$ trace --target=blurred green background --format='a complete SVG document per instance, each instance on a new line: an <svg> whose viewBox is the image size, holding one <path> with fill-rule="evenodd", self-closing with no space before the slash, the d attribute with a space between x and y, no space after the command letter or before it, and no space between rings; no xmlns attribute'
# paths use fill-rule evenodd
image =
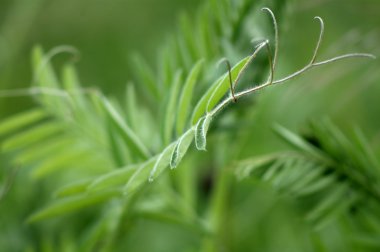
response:
<svg viewBox="0 0 380 252"><path fill-rule="evenodd" d="M149 61L154 61L158 45L162 43L167 34L175 29L177 20L181 12L194 12L199 1L195 0L188 1L154 0L113 0L109 1L97 0L80 1L74 0L65 1L43 0L2 0L0 4L0 83L1 89L9 89L29 86L31 81L30 53L34 45L39 44L47 50L60 45L72 45L80 51L80 58L77 67L86 86L97 86L107 93L111 92L116 94L124 90L126 82L130 79L129 60L130 54L138 52L143 55ZM24 97L20 99L8 98L1 98L1 115L11 114L20 109L27 99ZM68 55L63 55L54 60L58 64L69 59Z"/></svg>
<svg viewBox="0 0 380 252"><path fill-rule="evenodd" d="M201 0L183 1L161 0L112 0L107 2L99 0L78 1L72 0L65 1L41 0L2 0L0 6L0 89L9 89L29 86L31 81L30 53L33 46L39 44L48 50L59 45L72 45L80 51L80 58L76 65L80 73L82 83L86 86L97 86L106 93L117 94L124 91L125 83L132 78L129 59L133 53L141 54L152 65L156 65L156 57L159 46L163 44L167 35L177 27L177 21L182 12L194 13ZM290 32L288 37L283 30L281 45L284 49L282 58L290 69L295 66L301 66L305 57L310 51L317 27L313 26L312 17L317 15L322 16L327 24L325 40L322 47L330 52L345 52L345 49L355 49L377 53L376 43L379 35L378 26L380 22L378 1L374 0L357 1L331 0L305 1L293 0L287 1L289 6L286 18L285 32ZM1 97L0 115L10 115L29 103L27 98ZM53 60L57 65L68 60L70 56L60 55Z"/></svg>
<svg viewBox="0 0 380 252"><path fill-rule="evenodd" d="M178 19L183 11L192 16L203 2L199 0L183 1L165 0L0 0L0 91L12 89L29 87L32 77L30 58L32 47L39 43L46 51L58 45L72 45L80 51L80 59L75 63L83 85L87 87L97 87L105 94L118 97L125 92L125 83L134 78L130 58L135 53L141 54L151 66L160 65L156 55L159 48L178 27ZM347 130L358 125L366 134L376 155L380 157L380 81L379 60L369 61L360 59L346 62L339 62L337 67L324 66L295 81L294 85L275 88L272 92L264 92L258 99L261 105L254 115L261 124L250 123L248 128L241 127L247 148L239 155L243 158L272 151L273 147L281 149L271 131L272 122L280 122L291 128L300 129L305 120L317 118L323 115L331 116L338 125ZM282 76L302 67L308 60L314 47L318 32L318 26L312 18L317 15L323 17L326 24L325 37L321 49L320 59L348 52L369 52L380 57L380 2L376 0L314 0L290 0L281 18L279 67L277 76ZM286 251L314 251L310 244L320 244L308 237L309 228L300 219L291 202L278 197L267 185L245 180L232 191L235 196L230 215L232 226L231 235L234 251L244 251L255 243L255 251ZM177 251L184 246L197 247L202 240L194 234L190 235L179 228L142 218L138 222L132 235L126 239L133 251ZM20 208L9 217L15 219L13 229L8 227L12 221L7 221L7 236L9 248L19 248L25 246L21 241L33 240L34 234L48 230L50 224L25 228L23 223L28 202L34 206L47 203L40 199L31 199L27 202L20 202L17 197L0 202L0 215L12 211L8 206ZM0 97L0 120L35 105L30 97L4 97ZM330 251L339 251L343 246L336 229L326 233L325 238L332 247ZM52 60L57 69L71 58L66 55L59 55ZM23 187L17 187L12 195L24 194ZM205 159L205 154L196 154L196 159ZM253 182L258 191L250 191ZM274 1L261 1L263 6ZM25 237L13 236L21 232ZM149 237L149 244L144 241L145 236ZM69 233L67 240L73 239ZM47 244L44 251L49 251ZM167 234L173 235L169 240ZM335 245L340 249L334 250ZM276 103L280 106L271 106Z"/></svg>

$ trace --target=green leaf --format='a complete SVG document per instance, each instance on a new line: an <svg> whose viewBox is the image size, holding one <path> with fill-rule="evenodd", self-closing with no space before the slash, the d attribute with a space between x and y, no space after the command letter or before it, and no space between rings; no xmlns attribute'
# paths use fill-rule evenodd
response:
<svg viewBox="0 0 380 252"><path fill-rule="evenodd" d="M176 128L178 136L182 134L184 130L186 123L187 122L190 109L191 102L193 94L194 87L196 83L202 67L204 62L204 60L199 60L193 67L188 76L185 82L185 84L182 90L178 107L177 118Z"/></svg>
<svg viewBox="0 0 380 252"><path fill-rule="evenodd" d="M150 176L151 170L155 163L156 163L158 156L155 156L144 163L140 165L131 177L126 184L123 189L123 193L124 195L128 195L132 194L140 187L145 183L147 183Z"/></svg>
<svg viewBox="0 0 380 252"><path fill-rule="evenodd" d="M37 108L36 109L32 109L18 114L10 117L4 120L0 123L0 135L6 135L14 131L38 122L43 119L47 116L46 112L41 109Z"/></svg>
<svg viewBox="0 0 380 252"><path fill-rule="evenodd" d="M171 86L171 89L169 94L167 106L166 107L164 124L163 129L163 140L165 146L170 143L171 140L173 135L172 135L174 127L175 120L176 114L175 112L177 108L178 104L177 105L179 91L182 77L182 71L178 71Z"/></svg>
<svg viewBox="0 0 380 252"><path fill-rule="evenodd" d="M240 163L237 169L236 173L239 179L242 179L248 176L255 171L264 167L266 167L275 161L279 156L278 154L274 154L274 155L269 154L269 155L260 156L256 157L253 158Z"/></svg>
<svg viewBox="0 0 380 252"><path fill-rule="evenodd" d="M332 221L335 219L339 218L344 212L348 210L349 207L355 204L355 203L359 198L360 197L356 194L349 193L349 195L347 191L343 194L342 195L341 200L335 202L330 208L326 208L326 211L320 215L315 226L315 230L320 230L326 226Z"/></svg>
<svg viewBox="0 0 380 252"><path fill-rule="evenodd" d="M118 169L103 175L94 180L93 181L88 187L88 190L91 191L101 190L108 189L122 185L125 185L131 177L136 171L139 166L137 165L132 165L124 168Z"/></svg>
<svg viewBox="0 0 380 252"><path fill-rule="evenodd" d="M136 155L144 159L145 159L150 156L150 154L148 150L138 137L126 124L120 115L116 110L106 98L102 97L101 100L101 105L106 112L109 118L122 138L123 138L126 143L133 151Z"/></svg>
<svg viewBox="0 0 380 252"><path fill-rule="evenodd" d="M103 191L98 193L92 194L88 194L66 198L57 201L37 212L28 218L27 222L31 223L49 218L55 217L67 214L105 201L112 197L120 196L120 191L109 191L103 192Z"/></svg>
<svg viewBox="0 0 380 252"><path fill-rule="evenodd" d="M331 163L331 160L326 155L316 148L310 144L306 142L306 141L296 134L283 127L279 125L275 125L274 128L275 132L282 138L297 149L303 151L307 153L318 160L327 163Z"/></svg>
<svg viewBox="0 0 380 252"><path fill-rule="evenodd" d="M175 38L174 44L175 42L175 48L177 51L178 56L179 58L178 60L184 68L185 69L187 69L191 67L193 63L192 58L191 60L190 52L187 50L185 42L182 36L178 34Z"/></svg>
<svg viewBox="0 0 380 252"><path fill-rule="evenodd" d="M62 83L65 89L69 91L79 91L81 88L78 76L74 66L71 64L66 64L63 69L62 79L63 79Z"/></svg>
<svg viewBox="0 0 380 252"><path fill-rule="evenodd" d="M32 128L19 133L16 135L8 139L3 143L2 147L3 151L9 151L25 147L32 144L36 143L61 132L63 127L62 123L54 122L47 122L36 126Z"/></svg>
<svg viewBox="0 0 380 252"><path fill-rule="evenodd" d="M44 55L42 47L38 46L33 49L32 56L32 62L33 68L34 80L39 86L46 87L50 87L57 88L59 87L59 83L57 78L50 63L50 58Z"/></svg>
<svg viewBox="0 0 380 252"><path fill-rule="evenodd" d="M268 168L266 170L262 176L262 180L265 181L269 181L273 179L276 175L279 170L281 170L282 167L284 163L284 161L280 159L278 159Z"/></svg>
<svg viewBox="0 0 380 252"><path fill-rule="evenodd" d="M133 66L135 70L134 72L137 73L137 77L138 77L141 84L142 84L141 87L143 87L145 92L149 93L153 98L158 99L161 95L159 88L158 83L156 80L154 73L142 57L137 54L136 53L132 59L133 62Z"/></svg>
<svg viewBox="0 0 380 252"><path fill-rule="evenodd" d="M212 117L210 114L208 114L200 120L196 126L195 133L195 138L196 148L199 150L206 150L206 139L207 133Z"/></svg>
<svg viewBox="0 0 380 252"><path fill-rule="evenodd" d="M183 157L186 153L189 147L193 140L194 136L194 130L191 128L183 135L181 137L177 142L175 147L172 153L170 160L170 167L175 169Z"/></svg>
<svg viewBox="0 0 380 252"><path fill-rule="evenodd" d="M215 105L219 103L221 99L226 93L230 88L230 84L229 80L228 73L226 73L215 81L202 97L197 104L193 112L192 119L192 124L195 125L198 121L205 113L210 111ZM233 81L237 77L239 73L247 63L250 59L250 55L236 64L231 70L231 74Z"/></svg>
<svg viewBox="0 0 380 252"><path fill-rule="evenodd" d="M174 69L174 67L171 56L171 48L161 48L163 49L159 51L159 57L157 58L158 62L158 70L162 86L166 90L170 88L171 84L173 83L177 68L176 65Z"/></svg>
<svg viewBox="0 0 380 252"><path fill-rule="evenodd" d="M35 144L29 146L16 157L17 162L23 164L28 164L40 161L46 158L62 152L63 150L72 148L72 147L76 142L74 138L67 134L60 134L53 137L50 137L46 140L42 140Z"/></svg>
<svg viewBox="0 0 380 252"><path fill-rule="evenodd" d="M133 84L129 83L127 86L126 91L125 106L127 113L126 111L126 116L127 122L131 127L135 132L139 126L138 116L139 112L139 109L137 101L137 96L135 88Z"/></svg>
<svg viewBox="0 0 380 252"><path fill-rule="evenodd" d="M313 183L313 181L324 178L322 176L325 167L317 165L315 165L309 168L308 171L308 173L303 176L302 179L300 179L294 183L291 187L291 192L297 195L299 195L300 192L305 191L308 186Z"/></svg>
<svg viewBox="0 0 380 252"><path fill-rule="evenodd" d="M310 220L315 220L326 214L326 212L330 210L336 206L337 202L341 202L340 201L345 199L345 194L347 190L347 185L345 184L340 184L340 185L336 187L335 186L333 190L328 193L327 197L326 197L319 203L317 207L316 207L309 213L308 214L306 218Z"/></svg>
<svg viewBox="0 0 380 252"><path fill-rule="evenodd" d="M90 185L93 180L94 179L83 179L85 180L76 181L72 183L68 184L64 186L59 189L54 193L55 197L60 198L71 196L84 193L87 191L87 187Z"/></svg>
<svg viewBox="0 0 380 252"><path fill-rule="evenodd" d="M166 167L168 167L170 162L171 156L176 146L176 142L173 142L163 150L159 156L154 164L148 179L149 179L149 182L151 182L155 179L154 178L160 175Z"/></svg>
<svg viewBox="0 0 380 252"><path fill-rule="evenodd" d="M179 22L181 30L181 35L182 35L184 39L183 40L185 44L185 48L186 48L191 58L192 63L193 62L199 57L198 53L199 53L196 49L194 33L192 23L194 22L185 15L181 15L179 19Z"/></svg>
<svg viewBox="0 0 380 252"><path fill-rule="evenodd" d="M109 145L110 153L113 159L115 165L118 167L124 166L128 161L129 158L130 160L130 155L131 155L127 147L120 137L119 136L112 126L113 125L107 125L108 141Z"/></svg>
<svg viewBox="0 0 380 252"><path fill-rule="evenodd" d="M93 157L93 153L90 153L85 146L73 146L69 149L63 149L58 155L54 155L43 160L41 164L40 164L33 170L32 174L33 178L38 179L46 176L58 170L65 168L72 167L70 168L81 166L79 167L84 167L89 161L94 163L95 159Z"/></svg>
<svg viewBox="0 0 380 252"><path fill-rule="evenodd" d="M317 178L319 179L315 181L306 187L301 191L297 194L300 196L304 196L312 194L317 192L323 190L332 185L336 182L336 180L334 176L326 176L328 177L323 177Z"/></svg>

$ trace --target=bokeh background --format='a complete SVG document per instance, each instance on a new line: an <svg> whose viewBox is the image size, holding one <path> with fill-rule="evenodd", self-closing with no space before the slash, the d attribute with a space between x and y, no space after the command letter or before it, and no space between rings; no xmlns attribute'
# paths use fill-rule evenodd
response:
<svg viewBox="0 0 380 252"><path fill-rule="evenodd" d="M38 44L47 50L60 45L72 45L80 51L80 57L75 64L85 87L98 87L104 94L118 97L125 92L125 83L134 78L130 58L137 53L143 56L152 67L158 65L157 50L178 27L178 18L185 12L191 16L202 4L201 0L181 1L167 0L0 0L0 120L34 105L33 99L27 96L17 97L1 96L2 90L29 88L32 78L30 59L32 48ZM339 63L336 67L325 66L296 81L296 85L280 87L272 92L262 94L259 101L262 105L256 116L263 123L253 125L246 139L255 138L254 142L246 142L247 147L241 156L246 157L271 151L276 140L271 131L271 122L279 121L291 128L303 128L299 124L309 117L324 115L332 117L336 123L345 130L357 125L365 132L376 155L380 157L380 77L379 60L371 61L361 59ZM312 18L317 15L323 17L326 25L325 36L321 49L320 59L349 52L369 52L380 57L380 2L376 0L290 0L282 17L278 76L286 74L302 67L308 60L314 47L318 32L318 26ZM302 223L289 223L298 218L289 202L278 201L272 190L265 186L249 195L250 200L236 199L241 207L237 210L233 220L243 225L234 233L241 238L236 251L248 248L253 240L261 251L277 251L284 243L289 251L311 251L310 244L314 242L302 232L307 229ZM176 230L153 223L147 231L143 223L129 240L135 240L134 251L167 251L175 251L182 246L173 239L171 245L161 242L159 233L176 234ZM6 233L2 242L9 245L6 249L18 248L18 225L22 225L26 206L13 197L0 202L0 236L2 221L8 218L3 215L12 211L7 206L24 208L21 215L8 215L14 219L15 228L10 228L12 221L8 219ZM57 69L71 56L59 55L52 60ZM245 196L250 190L250 182L243 182L237 193ZM151 237L149 244L143 243L142 234ZM186 244L192 244L197 238L189 237ZM28 230L22 235L33 236L33 230ZM262 205L258 208L252 199L256 200ZM285 106L270 106L277 103ZM270 240L273 233L277 236Z"/></svg>
<svg viewBox="0 0 380 252"><path fill-rule="evenodd" d="M30 86L31 79L30 53L34 45L42 45L45 50L61 45L72 45L80 51L80 58L76 64L84 85L100 87L104 92L117 94L124 90L126 82L133 78L130 68L130 57L135 53L141 54L152 65L156 64L157 49L165 42L165 38L178 27L178 18L184 13L194 13L201 1L197 0L185 1L159 0L114 0L105 2L100 0L67 1L41 0L2 0L0 11L0 89L10 89ZM282 40L283 54L291 56L281 57L290 65L303 65L303 55L307 54L312 46L311 39L315 34L317 27L312 27L311 17L318 15L323 17L327 25L325 40L322 48L334 52L347 49L356 49L360 51L368 51L377 54L376 42L379 35L378 26L380 22L378 1L374 0L357 1L329 0L306 1L294 0L288 2L289 6L285 29L290 35ZM29 103L27 98L1 97L0 115L11 115ZM58 66L69 58L65 55L56 57L55 62Z"/></svg>

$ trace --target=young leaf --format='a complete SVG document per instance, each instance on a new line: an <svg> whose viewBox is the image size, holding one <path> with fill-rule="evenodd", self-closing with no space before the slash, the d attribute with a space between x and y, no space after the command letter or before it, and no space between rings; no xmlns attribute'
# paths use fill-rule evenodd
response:
<svg viewBox="0 0 380 252"><path fill-rule="evenodd" d="M133 61L133 66L135 70L134 72L136 72L140 82L145 85L141 85L141 87L145 88L145 93L149 93L154 99L158 99L161 95L159 87L153 72L152 70L145 61L142 57L137 54L136 53L132 59Z"/></svg>
<svg viewBox="0 0 380 252"><path fill-rule="evenodd" d="M94 180L93 181L88 187L87 189L90 191L102 190L106 189L110 189L113 187L119 186L124 184L124 186L129 179L130 179L134 172L136 172L138 165L132 165L124 168L118 169L103 175Z"/></svg>
<svg viewBox="0 0 380 252"><path fill-rule="evenodd" d="M236 174L240 180L246 177L247 177L256 170L260 169L261 168L266 167L272 163L277 159L279 155L275 154L268 154L270 155L259 156L252 159L248 160L241 164L239 164Z"/></svg>
<svg viewBox="0 0 380 252"><path fill-rule="evenodd" d="M313 157L321 161L328 163L332 162L331 161L328 157L319 150L307 142L296 134L283 127L277 124L274 128L275 132L282 138L287 142L299 150L303 151L309 154Z"/></svg>
<svg viewBox="0 0 380 252"><path fill-rule="evenodd" d="M323 172L325 168L318 165L314 165L308 169L308 173L301 178L303 179L298 179L300 180L294 182L290 189L291 193L293 193L297 195L299 195L300 192L305 191L305 189L314 181L323 178L322 175Z"/></svg>
<svg viewBox="0 0 380 252"><path fill-rule="evenodd" d="M327 197L323 199L323 201L319 203L317 207L316 207L308 214L306 218L310 220L315 220L326 214L326 212L335 207L337 203L344 199L345 199L345 195L347 191L347 184L341 184L335 187L334 187L332 191L330 191Z"/></svg>
<svg viewBox="0 0 380 252"><path fill-rule="evenodd" d="M181 137L177 142L175 147L172 153L170 160L170 166L172 169L177 167L177 166L187 151L190 145L193 140L194 136L194 130L191 128L183 135Z"/></svg>
<svg viewBox="0 0 380 252"><path fill-rule="evenodd" d="M163 136L164 144L165 146L170 143L171 140L174 127L175 119L176 114L175 113L177 106L178 97L181 81L182 71L178 71L171 86L171 88L168 99L168 102L165 113L165 119L163 128L164 132Z"/></svg>
<svg viewBox="0 0 380 252"><path fill-rule="evenodd" d="M137 131L137 127L139 126L138 119L139 107L138 107L136 90L135 89L134 85L132 83L128 83L127 85L126 92L125 103L127 122L131 127L134 131Z"/></svg>
<svg viewBox="0 0 380 252"><path fill-rule="evenodd" d="M37 162L46 158L47 157L52 156L57 153L61 153L62 150L69 149L73 146L76 142L74 138L67 134L59 134L59 136L51 137L47 140L43 141L39 141L35 144L26 148L25 151L21 152L16 159L18 163L25 164Z"/></svg>
<svg viewBox="0 0 380 252"><path fill-rule="evenodd" d="M130 148L133 150L136 155L144 159L145 159L150 156L148 149L145 146L140 140L136 134L128 127L120 115L116 110L106 98L102 97L100 101L100 103L106 112L109 118L121 136Z"/></svg>
<svg viewBox="0 0 380 252"><path fill-rule="evenodd" d="M80 83L79 80L75 67L71 64L66 64L63 69L62 80L63 78L62 84L65 89L71 91L69 90L77 91L81 89Z"/></svg>
<svg viewBox="0 0 380 252"><path fill-rule="evenodd" d="M337 182L334 176L330 176L326 177L322 176L323 177L319 177L318 180L314 181L311 183L301 191L297 194L300 196L304 196L312 194L327 188Z"/></svg>
<svg viewBox="0 0 380 252"><path fill-rule="evenodd" d="M28 126L37 122L41 120L47 116L46 112L42 111L44 110L38 108L30 110L29 110L10 117L4 120L0 123L0 135L5 135L10 133L23 127Z"/></svg>
<svg viewBox="0 0 380 252"><path fill-rule="evenodd" d="M39 211L28 218L27 222L31 223L45 219L63 215L87 207L100 203L112 197L119 196L121 192L117 191L107 191L105 192L101 192L93 194L89 194L71 197L62 199L55 202Z"/></svg>
<svg viewBox="0 0 380 252"><path fill-rule="evenodd" d="M85 167L89 162L95 163L96 162L93 158L93 154L87 151L89 150L83 146L73 146L69 149L63 149L59 155L55 155L51 157L47 158L33 170L32 175L36 179L44 177L62 168L68 167L72 167L78 165L79 161L81 167Z"/></svg>
<svg viewBox="0 0 380 252"><path fill-rule="evenodd" d="M60 198L77 195L78 194L84 193L87 191L87 187L90 185L93 180L94 179L86 179L78 181L66 185L62 187L59 189L54 193L55 197Z"/></svg>
<svg viewBox="0 0 380 252"><path fill-rule="evenodd" d="M209 125L212 119L212 115L208 114L206 116L199 120L195 130L195 140L196 146L198 150L206 150L206 138Z"/></svg>
<svg viewBox="0 0 380 252"><path fill-rule="evenodd" d="M45 55L41 47L39 46L38 46L33 49L32 56L32 62L33 68L34 80L39 86L50 87L58 88L59 87L59 83L57 78L50 63L50 59Z"/></svg>
<svg viewBox="0 0 380 252"><path fill-rule="evenodd" d="M152 167L153 167L157 160L158 156L155 156L144 163L140 165L130 178L126 184L123 189L123 194L125 195L129 195L135 192L139 187L145 183L147 183L151 172Z"/></svg>
<svg viewBox="0 0 380 252"><path fill-rule="evenodd" d="M2 146L3 151L9 151L25 147L31 144L33 144L59 133L62 132L62 123L54 122L47 122L37 126L22 132L21 132L5 141Z"/></svg>
<svg viewBox="0 0 380 252"><path fill-rule="evenodd" d="M169 165L171 157L171 155L176 146L176 142L174 142L164 149L158 157L152 169L148 179L149 179L149 182L152 182L154 179L156 177L163 172L164 169Z"/></svg>
<svg viewBox="0 0 380 252"><path fill-rule="evenodd" d="M198 121L205 113L209 111L217 104L230 88L229 76L227 72L224 75L214 82L211 86L202 97L197 104L193 112L192 119L192 124L195 125ZM231 70L232 79L235 79L246 64L250 58L250 55L236 64Z"/></svg>
<svg viewBox="0 0 380 252"><path fill-rule="evenodd" d="M182 134L185 127L190 109L191 102L193 94L193 90L204 62L204 60L199 60L193 67L189 74L187 78L184 86L181 93L180 100L178 106L177 121L176 126L177 134L178 136Z"/></svg>

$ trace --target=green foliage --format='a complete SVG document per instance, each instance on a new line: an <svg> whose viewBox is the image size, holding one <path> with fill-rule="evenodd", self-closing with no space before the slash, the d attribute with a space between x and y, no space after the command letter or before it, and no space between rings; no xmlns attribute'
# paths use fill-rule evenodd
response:
<svg viewBox="0 0 380 252"><path fill-rule="evenodd" d="M317 230L322 229L334 220L344 217L353 220L356 216L357 208L367 211L373 211L372 204L380 206L379 176L380 167L373 155L367 142L357 130L354 135L352 141L328 120L312 123L310 132L304 137L295 134L280 126L276 126L275 131L289 144L293 147L295 151L280 152L269 156L259 157L244 161L239 164L238 173L240 178L252 175L270 183L276 189L298 199L305 213L305 218L312 223Z"/></svg>
<svg viewBox="0 0 380 252"><path fill-rule="evenodd" d="M296 150L275 152L276 146L265 155L247 159L243 156L244 140L240 135L240 122L255 120L245 110L246 101L240 99L266 87L288 81L312 68L344 58L371 55L363 54L349 54L319 62L315 61L323 35L323 22L321 18L321 33L311 61L304 68L280 79L273 79L278 50L277 23L269 9L273 20L267 20L250 1L209 0L198 12L196 19L181 15L179 30L159 51L156 72L139 56L132 58L136 84L128 83L123 102L105 96L93 88L83 88L71 62L63 66L61 79L57 77L50 60L55 54L63 52L76 53L69 47L56 48L46 54L37 46L32 55L34 83L26 93L35 97L37 107L0 122L1 149L11 167L20 167L21 175L14 186L30 192L30 197L39 199L23 214L29 228L36 231L33 238L25 239L32 251L48 251L51 243L54 251L138 251L142 249L134 239L142 239L155 251L219 251L224 250L245 251L241 244L254 247L255 251L277 251L283 247L269 228L264 232L279 245L269 245L257 238L245 239L251 231L259 238L260 223L252 217L261 216L267 221L280 219L286 228L274 232L284 238L290 251L334 251L334 245L326 236L334 230L358 251L379 247L380 220L376 214L380 207L380 166L371 146L357 129L352 136L347 136L329 120L312 123L307 136L301 136L280 126L275 127L276 133ZM274 23L274 58L270 53L268 40L262 41L249 57L251 35L257 33L258 27L250 28L252 19L260 20L265 26ZM254 79L267 81L253 87L246 84L251 76L247 69L255 58L261 71ZM225 73L215 69L215 62L224 55L238 62ZM285 7L282 2L271 6L275 12L281 14ZM297 211L303 214L305 222L292 226L292 221L297 221ZM259 52L264 48L268 48L269 64ZM236 131L223 129L231 118ZM234 93L236 84L242 78L239 88L248 89ZM230 109L222 110L238 98L238 102ZM309 236L304 243L297 240L298 236ZM281 211L270 211L271 206L279 205ZM261 197L256 191L265 192L270 198ZM252 205L256 216L249 216ZM245 199L249 199L248 208L244 205ZM273 33L262 28L261 33ZM261 106L254 109L265 111Z"/></svg>

